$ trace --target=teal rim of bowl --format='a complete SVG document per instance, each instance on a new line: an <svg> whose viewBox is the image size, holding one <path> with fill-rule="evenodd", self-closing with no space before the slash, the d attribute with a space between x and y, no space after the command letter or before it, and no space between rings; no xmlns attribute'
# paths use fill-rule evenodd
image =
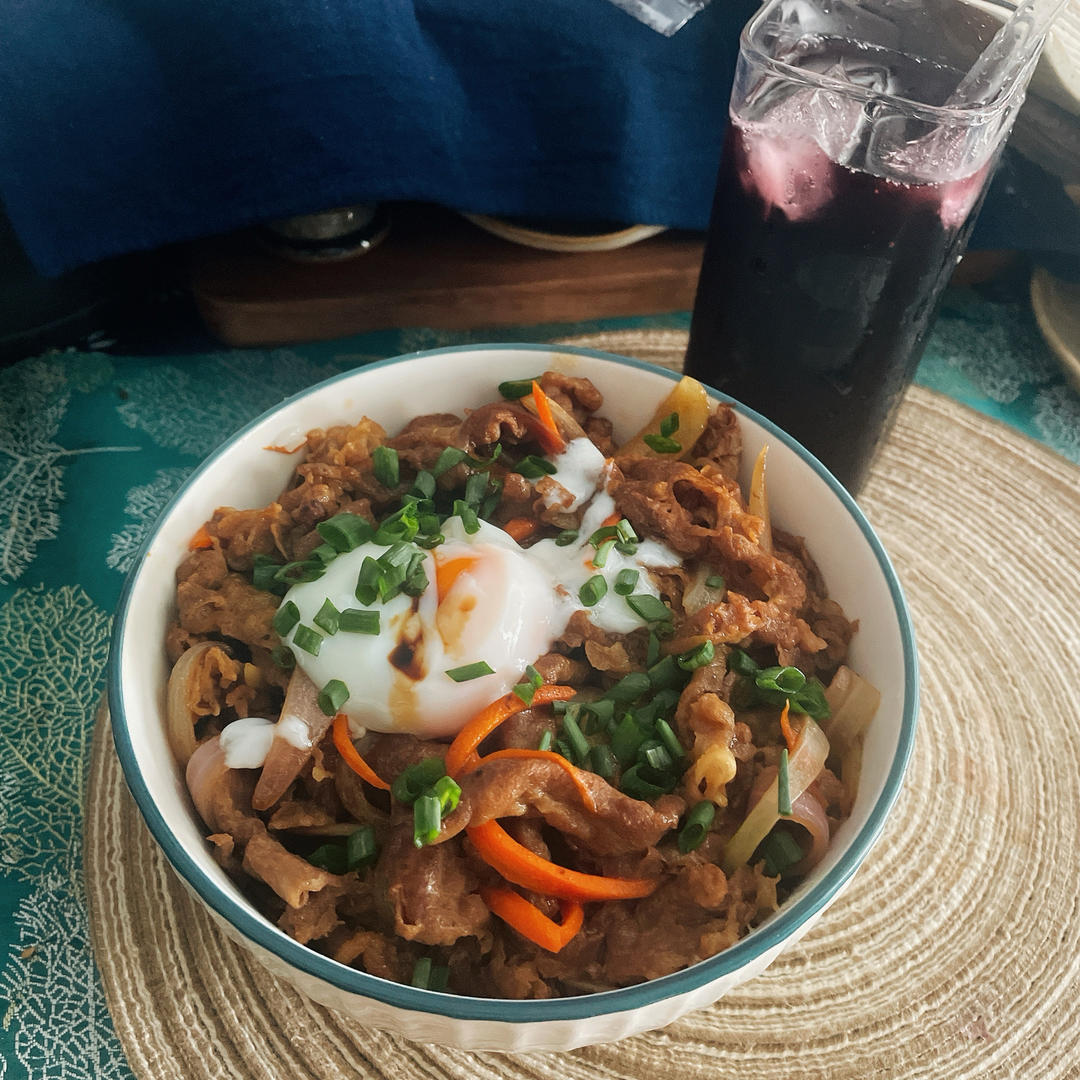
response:
<svg viewBox="0 0 1080 1080"><path fill-rule="evenodd" d="M206 904L245 937L291 966L346 992L406 1010L458 1019L519 1023L576 1020L639 1009L693 991L748 964L781 944L829 903L857 870L881 831L900 790L914 741L918 710L918 663L913 626L896 573L876 534L849 493L815 457L772 422L729 396L708 388L715 398L731 404L794 451L823 479L860 528L888 584L902 639L905 677L903 711L892 765L868 819L835 865L803 895L782 905L765 925L718 954L682 970L637 985L580 996L538 1000L481 998L430 991L391 982L344 965L295 941L226 892L200 869L168 827L140 771L129 734L120 679L126 616L145 553L156 538L161 523L184 494L247 432L275 413L316 390L364 372L431 356L470 352L537 352L580 355L645 370L676 381L681 374L643 361L586 348L557 345L494 343L423 350L378 361L336 375L295 393L236 431L204 460L162 510L121 590L109 652L107 684L114 743L128 786L150 830L172 866Z"/></svg>

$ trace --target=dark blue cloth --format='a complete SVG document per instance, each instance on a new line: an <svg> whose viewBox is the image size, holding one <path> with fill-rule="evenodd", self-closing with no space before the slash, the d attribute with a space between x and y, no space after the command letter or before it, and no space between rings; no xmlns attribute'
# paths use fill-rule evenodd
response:
<svg viewBox="0 0 1080 1080"><path fill-rule="evenodd" d="M739 29L757 6L754 0L716 0L671 39L657 34L604 0L49 0L0 0L0 198L28 254L43 273L53 274L106 256L160 246L280 217L361 201L424 200L470 211L705 227L720 148Z"/></svg>

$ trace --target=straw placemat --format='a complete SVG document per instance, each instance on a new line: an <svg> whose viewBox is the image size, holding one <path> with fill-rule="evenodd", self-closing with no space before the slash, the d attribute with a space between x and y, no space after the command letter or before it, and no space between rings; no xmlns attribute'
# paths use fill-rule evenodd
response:
<svg viewBox="0 0 1080 1080"><path fill-rule="evenodd" d="M125 789L104 722L96 730L86 811L85 864L95 950L115 1027L137 1078L505 1077L538 1080L584 1077L757 1078L1054 1078L1080 1075L1080 711L1075 704L1080 651L1080 470L1021 436L941 396L914 388L861 501L897 566L913 610L922 664L923 700L919 734L906 785L881 840L848 889L811 932L761 976L709 1008L658 1032L566 1054L504 1056L435 1049L380 1033L307 1001L225 939L174 876L154 845ZM675 364L682 353L683 333L593 334L576 342Z"/></svg>

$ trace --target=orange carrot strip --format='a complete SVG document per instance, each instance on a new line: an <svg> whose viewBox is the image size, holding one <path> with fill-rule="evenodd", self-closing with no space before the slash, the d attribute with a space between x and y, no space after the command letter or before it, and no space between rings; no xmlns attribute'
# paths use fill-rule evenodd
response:
<svg viewBox="0 0 1080 1080"><path fill-rule="evenodd" d="M461 770L461 775L466 775L490 760L513 758L531 758L552 761L564 769L573 781L580 794L585 808L592 813L596 812L595 800L583 781L581 771L560 754L551 751L523 748L508 748L489 753L480 758L467 760Z"/></svg>
<svg viewBox="0 0 1080 1080"><path fill-rule="evenodd" d="M780 725L789 753L793 753L797 739L797 736L790 725L789 718L789 711L790 701L786 700L780 716Z"/></svg>
<svg viewBox="0 0 1080 1080"><path fill-rule="evenodd" d="M660 879L641 879L599 876L571 870L544 859L517 842L493 819L480 825L469 826L466 831L478 855L508 881L541 894L582 901L631 899L650 895L660 883Z"/></svg>
<svg viewBox="0 0 1080 1080"><path fill-rule="evenodd" d="M528 707L516 694L509 693L484 708L465 724L450 746L445 759L446 773L454 778L475 755L476 749L485 738L507 718ZM532 702L533 707L550 703L557 700L566 700L576 695L576 690L572 687L547 684L536 689Z"/></svg>
<svg viewBox="0 0 1080 1080"><path fill-rule="evenodd" d="M532 398L536 408L537 417L540 423L536 431L537 438L546 452L551 453L560 453L565 449L566 443L559 431L554 419L548 398L537 381L533 379L532 386Z"/></svg>
<svg viewBox="0 0 1080 1080"><path fill-rule="evenodd" d="M518 517L509 520L502 526L503 530L519 543L530 536L536 529L537 523L531 519L523 517Z"/></svg>
<svg viewBox="0 0 1080 1080"><path fill-rule="evenodd" d="M339 712L335 717L333 723L333 738L334 744L342 758L361 778L373 786L385 790L390 791L390 785L381 779L372 769L358 752L352 742L349 733L347 715Z"/></svg>
<svg viewBox="0 0 1080 1080"><path fill-rule="evenodd" d="M583 924L584 910L580 902L560 900L562 923L555 923L521 895L511 889L485 887L480 890L481 896L491 912L504 921L529 940L550 952L557 953L577 934Z"/></svg>
<svg viewBox="0 0 1080 1080"><path fill-rule="evenodd" d="M191 538L188 545L189 550L203 550L211 547L214 542L205 524L203 524Z"/></svg>

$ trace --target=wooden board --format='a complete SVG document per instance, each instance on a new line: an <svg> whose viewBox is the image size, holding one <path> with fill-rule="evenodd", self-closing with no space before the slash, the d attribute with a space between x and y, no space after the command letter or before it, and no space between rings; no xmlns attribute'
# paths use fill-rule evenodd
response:
<svg viewBox="0 0 1080 1080"><path fill-rule="evenodd" d="M241 347L335 338L369 330L417 326L454 330L554 322L574 322L612 316L643 315L689 310L692 305L703 246L702 234L670 231L615 251L562 253L537 250L497 238L450 212L431 207L409 205L394 208L390 235L372 251L341 263L295 262L269 251L254 232L194 244L190 254L190 285L199 311L209 331L228 345Z"/></svg>

